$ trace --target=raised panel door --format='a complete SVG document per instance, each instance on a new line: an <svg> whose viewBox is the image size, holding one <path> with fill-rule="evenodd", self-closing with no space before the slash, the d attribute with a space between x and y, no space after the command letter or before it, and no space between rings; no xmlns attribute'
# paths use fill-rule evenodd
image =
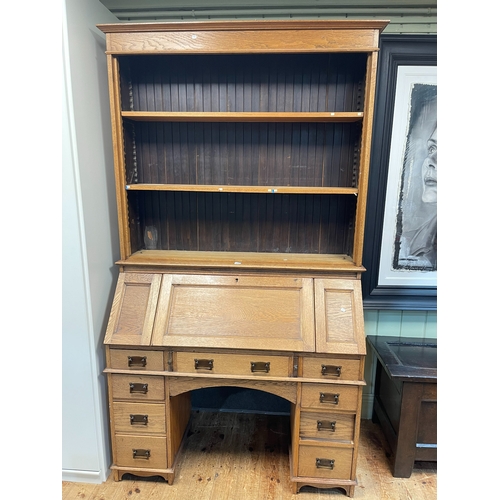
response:
<svg viewBox="0 0 500 500"><path fill-rule="evenodd" d="M118 280L104 342L104 344L129 345L150 345L156 307L161 280L161 274L129 273L120 273Z"/></svg>
<svg viewBox="0 0 500 500"><path fill-rule="evenodd" d="M315 302L316 324L316 352L344 354L366 354L366 347L364 330L363 306L360 280L332 279L315 279Z"/></svg>

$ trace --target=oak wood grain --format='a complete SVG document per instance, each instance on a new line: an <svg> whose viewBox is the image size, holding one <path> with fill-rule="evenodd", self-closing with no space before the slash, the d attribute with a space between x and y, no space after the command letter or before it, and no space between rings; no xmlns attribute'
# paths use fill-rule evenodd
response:
<svg viewBox="0 0 500 500"><path fill-rule="evenodd" d="M332 411L344 410L349 411L356 412L358 408L358 397L360 389L356 386L351 386L328 384L330 385L304 383L302 386L302 397L301 404L302 408L307 408L324 409ZM333 395L338 395L337 402L331 400ZM322 394L326 395L322 402Z"/></svg>
<svg viewBox="0 0 500 500"><path fill-rule="evenodd" d="M307 30L307 37L302 36L304 31L294 29L265 31L259 30L218 31L216 34L208 31L197 30L191 26L184 31L158 32L143 32L109 33L107 39L107 54L116 54L193 53L197 54L258 53L264 52L268 53L327 52L359 52L363 51L370 52L378 50L378 29L369 28L354 31L347 29L325 30Z"/></svg>
<svg viewBox="0 0 500 500"><path fill-rule="evenodd" d="M63 481L61 500L80 500L86 498L113 500L132 497L138 500L183 500L194 497L200 500L215 498L222 500L268 498L275 500L321 500L345 498L345 492L339 488L323 489L304 486L297 495L291 493L288 447L290 436L289 418L261 415L202 412L193 412L192 431L179 457L177 478L172 485L157 477L143 478L127 474L122 481L116 482L111 475L103 484L93 484ZM393 478L391 470L391 450L379 425L367 420L362 420L360 437L357 480L355 498L362 500L400 500L405 497L414 500L437 500L437 471L435 463L417 463L410 478ZM215 487L217 495L213 496Z"/></svg>
<svg viewBox="0 0 500 500"><path fill-rule="evenodd" d="M161 275L157 274L131 273L120 273L110 314L104 342L106 344L114 343L124 345L150 345L153 326L161 280Z"/></svg>
<svg viewBox="0 0 500 500"><path fill-rule="evenodd" d="M187 346L198 347L232 347L236 343L240 348L253 349L304 351L314 351L314 338L313 283L311 279L293 278L276 278L239 276L167 275L168 279L162 283L158 307L166 313L156 319L153 335L153 345Z"/></svg>

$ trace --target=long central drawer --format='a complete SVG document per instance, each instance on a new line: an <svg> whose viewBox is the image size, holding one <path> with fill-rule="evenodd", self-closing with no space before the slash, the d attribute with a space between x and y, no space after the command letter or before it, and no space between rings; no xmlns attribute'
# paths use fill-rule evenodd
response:
<svg viewBox="0 0 500 500"><path fill-rule="evenodd" d="M226 354L199 352L177 352L175 356L174 370L183 373L193 373L235 375L260 376L274 376L287 377L293 375L292 357L263 354L255 355Z"/></svg>

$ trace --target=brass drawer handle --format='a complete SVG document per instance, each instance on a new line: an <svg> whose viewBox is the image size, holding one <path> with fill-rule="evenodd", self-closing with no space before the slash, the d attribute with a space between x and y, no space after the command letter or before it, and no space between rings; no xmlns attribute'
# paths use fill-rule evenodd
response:
<svg viewBox="0 0 500 500"><path fill-rule="evenodd" d="M320 431L328 431L335 432L336 422L337 421L322 421L318 420L317 423L317 430Z"/></svg>
<svg viewBox="0 0 500 500"><path fill-rule="evenodd" d="M149 460L151 453L149 449L133 449L133 458L136 459L142 459Z"/></svg>
<svg viewBox="0 0 500 500"><path fill-rule="evenodd" d="M128 356L128 367L146 367L147 363L147 357L145 356Z"/></svg>
<svg viewBox="0 0 500 500"><path fill-rule="evenodd" d="M136 415L131 414L130 417L130 425L143 425L147 426L148 424L148 415L140 415L136 414Z"/></svg>
<svg viewBox="0 0 500 500"><path fill-rule="evenodd" d="M269 373L270 369L270 362L251 362L251 372L264 372Z"/></svg>
<svg viewBox="0 0 500 500"><path fill-rule="evenodd" d="M333 376L340 377L341 375L341 371L342 367L341 366L331 365L326 365L322 364L321 367L321 374L324 376Z"/></svg>
<svg viewBox="0 0 500 500"><path fill-rule="evenodd" d="M136 393L145 394L148 392L148 384L140 384L130 383L129 385L130 389L130 393L132 394Z"/></svg>
<svg viewBox="0 0 500 500"><path fill-rule="evenodd" d="M331 404L338 405L339 401L339 398L340 394L336 393L337 394L327 393L322 393L321 391L320 396L320 403L326 403Z"/></svg>
<svg viewBox="0 0 500 500"><path fill-rule="evenodd" d="M213 369L213 359L194 359L194 365L196 370L202 369L211 370Z"/></svg>
<svg viewBox="0 0 500 500"><path fill-rule="evenodd" d="M316 458L316 468L320 468L333 470L335 461L334 459Z"/></svg>

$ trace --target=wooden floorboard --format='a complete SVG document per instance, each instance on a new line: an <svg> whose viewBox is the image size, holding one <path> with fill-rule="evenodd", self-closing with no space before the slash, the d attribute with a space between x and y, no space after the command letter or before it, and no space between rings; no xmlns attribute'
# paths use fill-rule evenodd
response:
<svg viewBox="0 0 500 500"><path fill-rule="evenodd" d="M319 489L304 487L297 496L291 493L288 452L289 434L289 418L285 416L213 412L193 412L192 424L179 459L174 484L169 485L159 478L140 478L128 475L121 481L115 483L110 476L105 483L99 485L70 482L62 482L62 500L289 500L319 500L348 498L342 489ZM391 471L391 452L379 426L366 419L361 422L360 445L357 474L358 483L354 499L379 500L435 500L437 496L437 465L433 463L416 463L411 477L407 479L393 477Z"/></svg>

